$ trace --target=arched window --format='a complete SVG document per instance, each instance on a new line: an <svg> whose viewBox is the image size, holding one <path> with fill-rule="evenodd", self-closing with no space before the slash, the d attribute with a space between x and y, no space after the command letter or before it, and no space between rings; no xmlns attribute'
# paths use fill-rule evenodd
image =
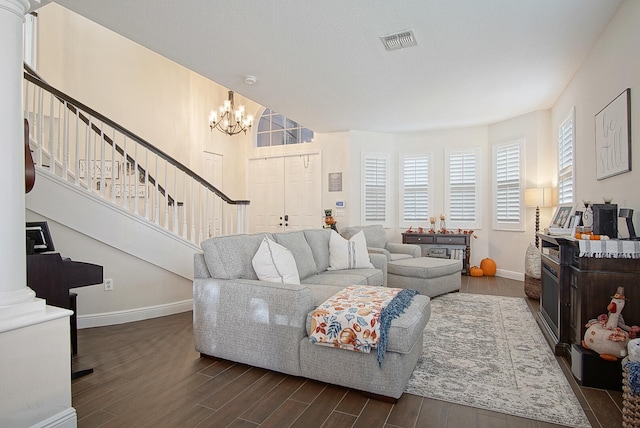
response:
<svg viewBox="0 0 640 428"><path fill-rule="evenodd" d="M313 141L314 133L312 130L303 127L296 122L283 116L269 109L265 109L259 120L257 130L257 138L256 143L257 147L275 146L280 145L305 143Z"/></svg>

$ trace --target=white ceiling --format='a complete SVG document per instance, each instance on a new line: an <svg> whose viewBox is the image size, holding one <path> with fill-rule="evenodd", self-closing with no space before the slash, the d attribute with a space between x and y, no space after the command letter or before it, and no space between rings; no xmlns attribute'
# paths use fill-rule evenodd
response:
<svg viewBox="0 0 640 428"><path fill-rule="evenodd" d="M484 125L541 109L550 108L572 77L623 0L332 0L312 1L290 0L190 0L57 0L60 4L260 104L280 112L318 132L353 130L397 132ZM418 46L394 51L384 50L380 36L409 29L414 31ZM243 82L244 75L256 75L257 83L250 87Z"/></svg>

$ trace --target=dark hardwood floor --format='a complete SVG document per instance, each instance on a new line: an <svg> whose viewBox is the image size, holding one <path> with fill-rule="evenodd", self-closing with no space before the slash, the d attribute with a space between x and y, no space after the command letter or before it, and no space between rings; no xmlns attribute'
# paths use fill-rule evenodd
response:
<svg viewBox="0 0 640 428"><path fill-rule="evenodd" d="M73 370L94 368L94 373L72 381L72 402L77 411L79 427L305 427L386 427L550 427L556 425L405 394L395 405L366 398L356 391L226 361L201 358L194 348L192 333L192 314L191 312L121 325L79 330L78 334L79 352L73 359ZM557 358L593 427L621 427L622 392L579 387L572 377L569 362L563 358ZM464 277L461 292L524 297L523 282L495 277ZM529 300L532 311L538 311L537 302Z"/></svg>

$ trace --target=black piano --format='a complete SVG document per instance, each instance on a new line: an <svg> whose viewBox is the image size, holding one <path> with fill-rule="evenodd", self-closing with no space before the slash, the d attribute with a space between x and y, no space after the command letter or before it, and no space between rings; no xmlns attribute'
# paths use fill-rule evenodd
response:
<svg viewBox="0 0 640 428"><path fill-rule="evenodd" d="M74 312L70 319L71 341L73 354L77 354L77 333L76 300L77 294L69 291L73 288L103 283L103 267L98 265L65 259L58 253L27 254L27 285L35 292L37 297L45 299L48 305L69 309Z"/></svg>

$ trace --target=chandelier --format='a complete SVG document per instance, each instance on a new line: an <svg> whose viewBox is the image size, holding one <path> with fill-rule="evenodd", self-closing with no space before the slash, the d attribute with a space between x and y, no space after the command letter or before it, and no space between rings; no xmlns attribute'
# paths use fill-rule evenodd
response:
<svg viewBox="0 0 640 428"><path fill-rule="evenodd" d="M211 130L216 129L230 136L243 132L246 134L247 130L250 130L253 123L253 115L245 115L245 108L242 104L236 108L234 102L234 91L228 91L228 100L225 100L223 105L219 109L219 119L218 116L218 112L212 110L209 117L209 121Z"/></svg>

